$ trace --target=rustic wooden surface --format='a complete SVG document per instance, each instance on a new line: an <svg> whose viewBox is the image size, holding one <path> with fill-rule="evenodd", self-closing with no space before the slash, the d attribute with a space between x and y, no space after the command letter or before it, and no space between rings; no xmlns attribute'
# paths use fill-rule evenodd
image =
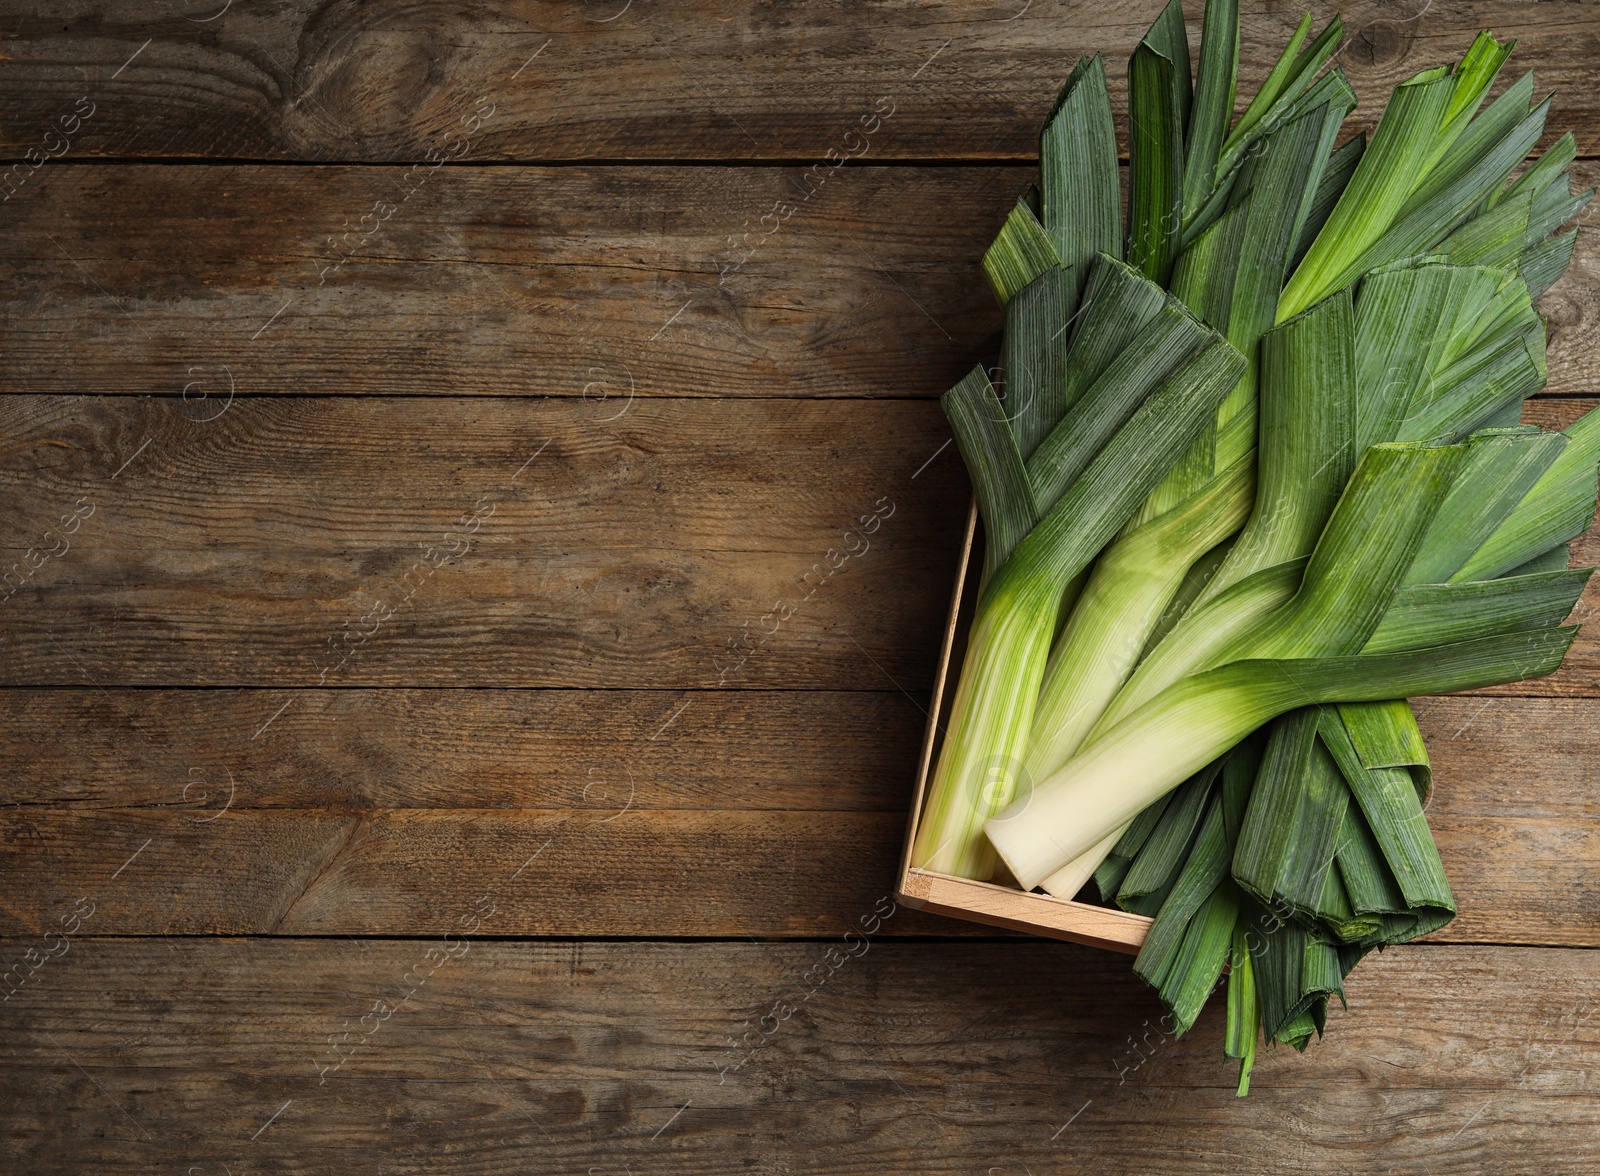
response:
<svg viewBox="0 0 1600 1176"><path fill-rule="evenodd" d="M1250 1099L1234 1100L1217 1008L1175 1043L1124 958L900 910L883 920L968 490L933 398L995 343L999 320L975 263L1029 173L1038 119L1079 49L1105 51L1121 108L1121 63L1157 4L660 5L646 0L462 5L89 0L0 15L0 157L18 159L74 108L94 112L1 208L0 554L55 549L0 606L0 969L61 948L0 1006L0 1170L23 1172L758 1172L1507 1172L1598 1171L1600 647L1587 624L1565 668L1547 680L1418 704L1438 780L1429 811L1462 912L1440 935L1363 962L1324 1041L1262 1060ZM1341 58L1363 99L1351 125L1369 128L1388 85L1495 27L1556 98L1550 125L1578 132L1580 185L1600 182L1600 9L1585 3L1364 1L1339 7L1353 35ZM1551 387L1527 418L1557 428L1590 405L1600 367L1600 244L1583 231L1572 271L1548 294ZM867 145L776 229L760 220L876 110ZM1241 70L1253 85L1300 9L1247 4ZM866 516L872 545L840 559L845 530ZM1594 530L1573 560L1600 564Z"/></svg>
<svg viewBox="0 0 1600 1176"><path fill-rule="evenodd" d="M465 149L472 158L525 160L815 160L882 97L895 112L869 154L904 159L1031 159L1040 122L1072 63L1083 51L1104 53L1118 111L1123 110L1123 66L1160 4L1013 0L966 4L890 0L865 12L843 0L812 4L661 4L653 0L497 0L469 5L368 5L355 0L282 0L269 6L233 0L46 1L3 22L9 66L0 92L15 117L0 133L9 155L35 143L32 129L87 95L96 107L74 150L102 156L412 161L432 146L457 153L447 133L486 96L496 108ZM1242 4L1241 88L1254 92L1307 7L1321 23L1340 12L1351 36L1340 59L1365 101L1349 125L1370 129L1389 87L1413 73L1459 55L1484 26L1519 39L1519 71L1534 67L1543 87L1561 91L1563 122L1591 135L1600 125L1592 62L1600 12L1580 0L1550 2L1385 0L1303 4Z"/></svg>
<svg viewBox="0 0 1600 1176"><path fill-rule="evenodd" d="M1032 173L1017 167L844 166L806 202L802 167L458 167L445 170L377 225L359 223L378 200L392 206L407 169L249 165L211 168L140 165L75 167L49 164L6 205L11 231L0 239L0 263L18 276L0 391L190 397L190 416L204 420L231 388L239 395L588 397L593 421L609 418L632 397L934 398L998 345L1000 318L978 260ZM1571 269L1541 302L1549 320L1550 393L1592 395L1600 372L1600 242L1582 233ZM1581 160L1573 170L1577 189L1600 186L1600 162ZM800 205L782 225L760 221L781 200Z"/></svg>
<svg viewBox="0 0 1600 1176"><path fill-rule="evenodd" d="M874 943L818 980L806 981L833 943L468 943L460 959L425 965L429 941L230 939L147 941L84 937L10 1016L0 1093L14 1118L0 1147L10 1170L312 1174L332 1171L658 1173L944 1173L1345 1171L1528 1174L1600 1167L1592 1060L1600 1041L1592 952L1546 948L1420 947L1372 958L1351 978L1349 1011L1330 1013L1328 1037L1300 1057L1285 1049L1262 1056L1250 1098L1238 1101L1220 1056L1221 1010L1209 1008L1190 1037L1163 1040L1156 1001L1126 978L1127 958L1056 942Z"/></svg>

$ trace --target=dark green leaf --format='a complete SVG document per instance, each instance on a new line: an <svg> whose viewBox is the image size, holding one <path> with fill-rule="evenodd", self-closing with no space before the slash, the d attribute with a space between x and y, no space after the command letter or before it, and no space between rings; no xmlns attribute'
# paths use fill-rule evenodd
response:
<svg viewBox="0 0 1600 1176"><path fill-rule="evenodd" d="M1182 229L1184 131L1188 105L1189 61L1179 1L1172 0L1130 59L1128 70L1129 134L1129 263L1153 280L1166 283Z"/></svg>
<svg viewBox="0 0 1600 1176"><path fill-rule="evenodd" d="M1222 143L1226 137L1235 99L1239 45L1238 0L1207 0L1203 22L1199 65L1185 148L1183 209L1186 218L1198 210L1213 189Z"/></svg>
<svg viewBox="0 0 1600 1176"><path fill-rule="evenodd" d="M1379 654L1558 624L1570 613L1593 569L1583 568L1464 583L1409 585L1398 590L1381 623L1364 646L1363 653Z"/></svg>
<svg viewBox="0 0 1600 1176"><path fill-rule="evenodd" d="M1001 565L1031 529L1039 514L1025 467L1018 452L1007 417L983 368L979 366L940 399L972 481L985 528L985 575Z"/></svg>
<svg viewBox="0 0 1600 1176"><path fill-rule="evenodd" d="M1124 909L1153 916L1158 912L1187 857L1222 765L1220 759L1199 772L1172 794L1173 799L1136 856L1117 896L1118 902Z"/></svg>
<svg viewBox="0 0 1600 1176"><path fill-rule="evenodd" d="M1307 919L1315 919L1323 892L1324 878L1332 860L1349 793L1342 776L1316 737L1321 709L1308 707L1275 720L1233 858L1233 875L1237 883L1273 909L1288 909Z"/></svg>
<svg viewBox="0 0 1600 1176"><path fill-rule="evenodd" d="M1050 112L1041 135L1040 152L1043 221L1062 263L1082 282L1092 260L1099 253L1123 257L1120 170L1116 137L1102 60L1098 56L1081 59Z"/></svg>
<svg viewBox="0 0 1600 1176"><path fill-rule="evenodd" d="M1006 326L1001 356L1006 406L1019 452L1026 461L1051 429L1058 423L1068 407L1065 370L1070 328L1074 316L1077 282L1063 269L1052 265L1026 286L1006 305Z"/></svg>
<svg viewBox="0 0 1600 1176"><path fill-rule="evenodd" d="M1072 405L1026 463L1036 502L1048 508L1072 485L1153 391L1199 351L1214 334L1176 301L1170 301L1142 331L1138 346L1129 346Z"/></svg>

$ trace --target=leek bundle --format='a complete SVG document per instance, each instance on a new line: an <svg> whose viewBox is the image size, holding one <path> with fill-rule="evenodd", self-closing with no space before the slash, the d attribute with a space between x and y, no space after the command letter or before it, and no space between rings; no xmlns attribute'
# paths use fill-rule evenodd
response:
<svg viewBox="0 0 1600 1176"><path fill-rule="evenodd" d="M1533 304L1567 267L1576 234L1557 232L1593 195L1569 193L1570 134L1517 173L1543 131L1549 100L1535 102L1531 73L1484 103L1513 46L1482 33L1458 63L1425 71L1396 87L1371 139L1338 140L1356 95L1332 60L1343 34L1337 19L1313 38L1308 15L1237 120L1237 2L1209 0L1193 70L1178 0L1172 1L1129 59L1129 192L1124 223L1113 121L1101 59L1081 60L1048 115L1040 139L1041 183L1015 204L983 264L1006 315L998 382L979 366L942 400L973 482L986 538L982 588L950 719L912 855L916 867L1073 897L1090 880L1101 898L1155 919L1135 970L1156 987L1182 1033L1228 969L1227 1055L1240 1059L1242 1095L1260 1039L1304 1049L1362 954L1442 927L1456 907L1422 812L1432 773L1407 698L1546 675L1558 666L1576 630L1562 626L1590 572L1567 570L1567 546L1593 519L1600 459L1600 416L1556 434L1519 426L1522 401L1545 386L1544 325Z"/></svg>

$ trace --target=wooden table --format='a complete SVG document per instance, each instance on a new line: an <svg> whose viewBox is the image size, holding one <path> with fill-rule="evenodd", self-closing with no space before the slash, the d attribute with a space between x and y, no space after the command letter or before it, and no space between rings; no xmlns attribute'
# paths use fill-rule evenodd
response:
<svg viewBox="0 0 1600 1176"><path fill-rule="evenodd" d="M23 160L4 203L0 490L6 558L27 572L0 608L0 742L6 759L0 963L35 971L0 1008L0 1170L21 1173L645 1173L1548 1172L1600 1170L1599 645L1586 630L1563 671L1545 681L1419 704L1440 782L1430 814L1463 910L1443 934L1363 963L1323 1042L1263 1058L1249 1100L1235 1101L1216 1007L1176 1043L1123 957L890 909L889 888L968 489L934 398L993 345L999 321L975 263L1033 166L1035 127L1079 50L1104 49L1115 79L1156 3L970 4L355 3L345 0L38 3L0 18L4 157ZM1390 84L1459 53L1481 25L1513 37L1585 153L1600 144L1600 10L1591 4L1403 1L1346 7L1357 127L1369 128ZM1530 419L1570 422L1600 367L1600 246L1586 233L1570 273L1550 294L1550 390ZM1243 74L1255 85L1299 10L1252 2L1244 18ZM882 519L869 551L828 554L861 515ZM1600 563L1593 532L1574 558Z"/></svg>

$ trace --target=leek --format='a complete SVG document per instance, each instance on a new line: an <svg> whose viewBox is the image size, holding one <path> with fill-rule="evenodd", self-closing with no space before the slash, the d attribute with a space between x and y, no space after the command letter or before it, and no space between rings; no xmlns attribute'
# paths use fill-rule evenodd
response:
<svg viewBox="0 0 1600 1176"><path fill-rule="evenodd" d="M1558 667L1577 630L1575 626L1538 629L1388 655L1239 660L1188 678L1170 688L1049 780L984 824L985 832L1020 885L1029 889L1094 845L1106 832L1133 818L1143 806L1267 721L1294 708L1324 702L1353 702L1465 690L1542 676Z"/></svg>
<svg viewBox="0 0 1600 1176"><path fill-rule="evenodd" d="M1239 1094L1246 1093L1259 1041L1302 1049L1325 1028L1328 1002L1365 952L1442 927L1457 909L1422 810L1432 772L1406 696L1508 682L1552 672L1575 634L1562 624L1590 572L1566 567L1569 544L1592 520L1600 474L1600 415L1553 434L1519 426L1522 401L1545 385L1544 325L1533 304L1570 261L1574 236L1559 230L1594 194L1570 191L1571 135L1518 173L1548 114L1528 74L1485 101L1513 47L1483 32L1457 64L1423 71L1395 88L1372 136L1335 145L1355 94L1332 61L1344 32L1336 19L1314 37L1308 15L1237 120L1237 0L1208 0L1193 71L1180 5L1172 0L1128 61L1129 194L1124 218L1105 68L1099 56L1079 60L1040 132L1040 182L1012 207L982 266L1006 314L998 369L976 368L943 398L984 522L983 580L958 686L911 855L915 867L1072 895L1092 877L1101 899L1154 917L1134 970L1152 984L1182 1033L1228 969L1226 1055L1240 1061Z"/></svg>

